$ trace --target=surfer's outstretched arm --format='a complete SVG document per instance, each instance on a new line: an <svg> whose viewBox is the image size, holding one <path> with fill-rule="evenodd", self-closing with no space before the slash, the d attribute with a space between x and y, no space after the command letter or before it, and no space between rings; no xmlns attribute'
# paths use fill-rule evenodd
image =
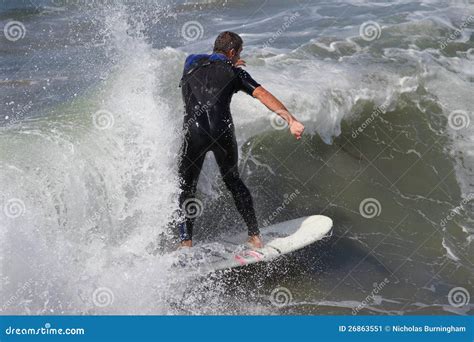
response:
<svg viewBox="0 0 474 342"><path fill-rule="evenodd" d="M277 98L263 87L259 86L253 91L252 96L258 99L262 103L269 109L277 114L283 118L288 124L291 132L296 138L296 139L300 139L303 132L304 128L303 124L297 120Z"/></svg>

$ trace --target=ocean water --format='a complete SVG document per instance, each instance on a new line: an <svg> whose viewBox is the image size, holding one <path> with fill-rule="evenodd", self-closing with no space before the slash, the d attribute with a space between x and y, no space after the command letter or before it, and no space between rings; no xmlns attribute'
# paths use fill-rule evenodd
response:
<svg viewBox="0 0 474 342"><path fill-rule="evenodd" d="M474 99L474 5L468 1L104 1L56 0L5 1L0 1L0 205L1 311L7 314L473 314L474 253ZM198 269L184 274L172 267L172 257L149 252L171 237L166 225L177 204L176 159L181 137L183 106L178 84L186 55L209 52L217 33L224 30L239 32L244 40L243 58L251 75L284 102L290 111L307 126L302 141L294 140L281 122L257 101L244 94L235 95L231 106L240 150L240 171L252 194L261 226L312 214L328 215L334 222L333 234L323 241L271 263L238 270L204 274ZM198 189L200 215L196 221L196 243L219 240L219 236L246 229L218 173L212 154L207 155Z"/></svg>

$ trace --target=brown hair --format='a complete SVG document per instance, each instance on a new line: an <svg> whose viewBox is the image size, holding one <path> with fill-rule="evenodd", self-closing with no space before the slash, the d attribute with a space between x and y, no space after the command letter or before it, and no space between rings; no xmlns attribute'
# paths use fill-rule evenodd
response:
<svg viewBox="0 0 474 342"><path fill-rule="evenodd" d="M224 31L219 34L216 39L214 45L213 52L218 52L225 53L233 49L237 51L242 47L243 41L241 37L237 34L233 32L229 31Z"/></svg>

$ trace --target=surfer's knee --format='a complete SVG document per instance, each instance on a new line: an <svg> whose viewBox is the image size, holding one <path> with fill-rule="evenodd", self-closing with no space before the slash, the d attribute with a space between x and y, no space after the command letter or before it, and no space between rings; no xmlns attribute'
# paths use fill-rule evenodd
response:
<svg viewBox="0 0 474 342"><path fill-rule="evenodd" d="M237 189L242 187L243 183L238 172L239 171L236 171L232 170L223 175L223 180L227 188L232 191L232 190Z"/></svg>

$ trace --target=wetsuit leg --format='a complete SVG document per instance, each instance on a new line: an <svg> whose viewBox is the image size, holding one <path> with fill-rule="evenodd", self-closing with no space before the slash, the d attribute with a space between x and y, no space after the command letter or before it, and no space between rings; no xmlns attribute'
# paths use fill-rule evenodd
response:
<svg viewBox="0 0 474 342"><path fill-rule="evenodd" d="M180 218L178 224L180 241L192 240L193 227L195 216L192 212L186 212L193 207L193 200L195 195L199 177L206 153L206 149L200 149L199 137L192 137L188 135L185 137L181 148L178 174L180 181L180 186L181 192L179 198Z"/></svg>
<svg viewBox="0 0 474 342"><path fill-rule="evenodd" d="M229 132L221 136L213 146L212 150L224 181L227 188L232 194L234 201L239 212L243 218L248 228L248 232L249 236L258 235L259 233L258 225L252 199L250 192L241 179L238 170L238 149L235 136L231 130Z"/></svg>

